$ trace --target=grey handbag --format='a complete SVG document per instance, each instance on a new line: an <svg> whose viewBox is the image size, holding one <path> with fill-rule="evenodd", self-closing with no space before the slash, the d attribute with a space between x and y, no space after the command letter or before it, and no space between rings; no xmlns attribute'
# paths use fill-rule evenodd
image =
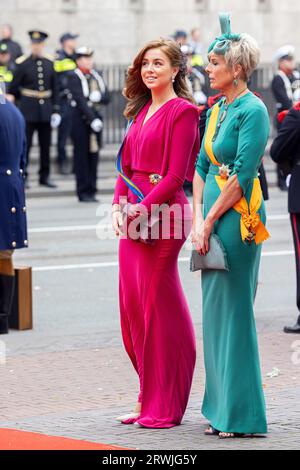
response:
<svg viewBox="0 0 300 470"><path fill-rule="evenodd" d="M224 248L223 244L220 239L216 234L212 234L209 241L210 245L210 250L205 256L201 256L194 248L191 255L190 264L190 271L193 272L200 270L224 270L229 271L227 256L226 252Z"/></svg>

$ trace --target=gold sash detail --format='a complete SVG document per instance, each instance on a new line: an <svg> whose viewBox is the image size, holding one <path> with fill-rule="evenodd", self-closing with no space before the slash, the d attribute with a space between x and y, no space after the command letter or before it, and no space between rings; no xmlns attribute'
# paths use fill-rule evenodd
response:
<svg viewBox="0 0 300 470"><path fill-rule="evenodd" d="M232 208L241 215L240 223L241 237L243 241L251 241L254 239L257 245L267 240L270 236L270 235L260 218L260 216L257 212L261 206L262 200L262 193L259 179L255 178L253 182L253 187L249 206L245 197L242 197ZM216 175L215 178L220 190L222 191L227 181Z"/></svg>
<svg viewBox="0 0 300 470"><path fill-rule="evenodd" d="M205 150L208 156L213 164L220 167L221 165L217 160L214 155L212 145L213 144L212 140L214 136L217 124L220 109L218 104L216 104L212 109L211 115L208 124L204 145Z"/></svg>
<svg viewBox="0 0 300 470"><path fill-rule="evenodd" d="M268 239L270 235L260 218L260 215L257 213L261 206L262 202L262 192L259 179L254 177L253 183L253 187L249 205L244 195L232 208L241 215L240 224L241 237L243 242L247 241L251 242L253 239L257 245ZM206 153L213 164L219 167L221 166L214 155L212 145L212 141L217 124L220 109L218 104L212 108L211 115L208 124L204 145ZM217 175L216 174L215 178L221 192L228 181Z"/></svg>

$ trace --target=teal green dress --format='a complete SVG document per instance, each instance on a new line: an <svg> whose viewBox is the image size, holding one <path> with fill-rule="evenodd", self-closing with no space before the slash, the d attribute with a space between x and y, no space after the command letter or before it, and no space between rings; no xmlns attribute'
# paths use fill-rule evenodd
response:
<svg viewBox="0 0 300 470"><path fill-rule="evenodd" d="M215 224L214 231L221 239L227 253L230 271L202 271L203 319L203 335L206 382L202 413L210 422L213 427L223 432L250 433L267 433L267 428L265 406L260 367L256 330L253 307L256 291L262 244L243 242L240 229L240 214L232 208L225 213ZM269 135L269 117L265 106L261 100L250 92L233 102L228 107L226 116L213 143L213 152L219 163L229 165L231 175L236 174L244 195L249 204L252 192L253 182L258 173ZM195 168L205 183L203 198L205 217L221 193L215 177L219 172L219 167L211 163L205 150L205 135ZM258 213L264 225L266 220L265 208L263 200ZM219 119L226 106L223 99L220 106ZM211 113L210 109L207 116L206 133Z"/></svg>

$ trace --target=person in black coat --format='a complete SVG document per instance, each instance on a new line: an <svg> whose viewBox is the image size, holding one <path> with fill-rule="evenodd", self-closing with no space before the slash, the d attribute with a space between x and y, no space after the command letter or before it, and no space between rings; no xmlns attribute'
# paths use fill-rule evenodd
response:
<svg viewBox="0 0 300 470"><path fill-rule="evenodd" d="M300 312L300 103L298 103L288 112L281 125L277 136L272 144L270 153L272 158L276 163L283 164L288 164L289 168L289 174L287 178L288 184L288 208L290 215L292 229L295 248L297 288L297 307ZM283 328L286 333L300 333L300 315L299 315L295 326Z"/></svg>
<svg viewBox="0 0 300 470"><path fill-rule="evenodd" d="M17 67L9 90L10 94L14 96L18 103L20 109L25 118L26 124L27 146L27 164L29 161L29 154L32 142L34 131L38 132L40 151L39 183L50 188L57 187L49 180L50 168L50 159L51 127L55 128L59 126L61 120L59 112L59 99L57 77L52 59L44 54L44 45L48 34L41 31L34 31L28 33L30 37L32 53L28 56L22 56L16 60Z"/></svg>
<svg viewBox="0 0 300 470"><path fill-rule="evenodd" d="M12 39L13 34L13 30L11 25L7 24L3 24L1 28L1 42L7 45L9 54L10 54L10 60L9 65L11 69L15 69L15 60L23 54L20 44Z"/></svg>
<svg viewBox="0 0 300 470"><path fill-rule="evenodd" d="M277 114L285 110L289 110L299 98L299 84L300 74L295 68L295 50L294 46L288 45L280 48L276 53L276 58L278 62L278 69L273 78L271 85L272 92L276 103L276 108ZM279 164L277 167L277 179L278 187L285 192L287 188L284 175L284 170ZM275 119L275 125L278 132L280 128L280 121L278 120L276 114Z"/></svg>
<svg viewBox="0 0 300 470"><path fill-rule="evenodd" d="M8 318L11 308L14 286L14 272L12 258L13 250L28 247L27 236L26 211L24 189L24 175L26 155L26 147L25 124L23 116L17 108L9 102L0 105L0 219L0 334L8 333Z"/></svg>
<svg viewBox="0 0 300 470"><path fill-rule="evenodd" d="M69 78L69 88L72 95L72 127L71 134L74 146L74 166L76 178L76 189L78 198L80 202L97 202L96 193L97 169L99 157L99 151L101 147L101 136L103 125L103 121L100 112L100 105L109 103L109 94L101 74L96 71L93 67L93 51L86 47L82 47L76 50L76 61L77 67Z"/></svg>
<svg viewBox="0 0 300 470"><path fill-rule="evenodd" d="M61 49L57 50L54 65L55 70L57 74L59 86L60 112L62 119L58 130L57 149L57 161L60 173L64 175L70 173L66 151L67 138L70 136L72 123L72 113L71 102L72 96L69 87L69 76L76 68L75 56L76 42L78 35L67 32L60 37Z"/></svg>

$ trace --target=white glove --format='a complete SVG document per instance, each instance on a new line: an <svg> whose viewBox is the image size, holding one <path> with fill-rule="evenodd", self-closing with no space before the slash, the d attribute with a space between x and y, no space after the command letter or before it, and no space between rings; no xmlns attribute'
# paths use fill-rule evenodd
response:
<svg viewBox="0 0 300 470"><path fill-rule="evenodd" d="M57 113L53 113L51 116L51 126L53 129L58 128L61 122L61 116Z"/></svg>
<svg viewBox="0 0 300 470"><path fill-rule="evenodd" d="M101 94L99 90L95 90L91 92L89 96L89 100L93 103L99 103L101 100L101 96L102 98Z"/></svg>
<svg viewBox="0 0 300 470"><path fill-rule="evenodd" d="M291 179L291 174L289 174L286 178L286 184L287 188L289 188Z"/></svg>
<svg viewBox="0 0 300 470"><path fill-rule="evenodd" d="M103 122L98 118L97 118L93 120L90 125L93 131L97 133L101 131L103 127Z"/></svg>
<svg viewBox="0 0 300 470"><path fill-rule="evenodd" d="M205 94L201 91L195 91L193 94L195 100L198 105L202 105L206 104L207 100L207 98Z"/></svg>

